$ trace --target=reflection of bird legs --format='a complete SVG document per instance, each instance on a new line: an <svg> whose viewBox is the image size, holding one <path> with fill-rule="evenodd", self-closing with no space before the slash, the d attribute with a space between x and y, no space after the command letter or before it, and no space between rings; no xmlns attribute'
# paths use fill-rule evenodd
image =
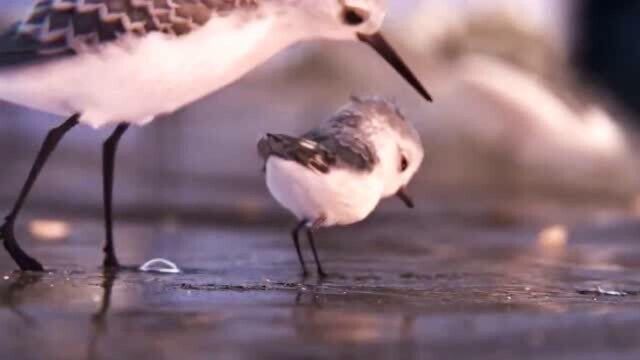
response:
<svg viewBox="0 0 640 360"><path fill-rule="evenodd" d="M400 338L405 339L411 339L414 334L414 330L416 319L415 315L411 314L406 314L402 316L402 318L400 330Z"/></svg>
<svg viewBox="0 0 640 360"><path fill-rule="evenodd" d="M8 287L6 295L6 302L9 308L13 312L24 321L27 325L31 326L35 324L36 320L31 316L20 310L18 305L15 300L16 295L22 292L29 287L31 287L38 283L42 280L43 275L39 273L20 273L17 279Z"/></svg>
<svg viewBox="0 0 640 360"><path fill-rule="evenodd" d="M117 272L105 269L103 273L103 281L101 285L103 289L103 294L100 309L93 315L91 320L94 330L89 341L88 354L88 359L97 359L98 342L102 334L106 331L107 327L106 318L111 305L111 300L112 290L114 283L117 278Z"/></svg>
<svg viewBox="0 0 640 360"><path fill-rule="evenodd" d="M308 289L304 290L300 287L297 291L295 299L295 305L298 306L312 305L313 308L320 309L322 308L322 304L319 300L315 287L306 285L304 286ZM305 304L303 301L303 297L306 295L311 295L311 300L312 298L311 304Z"/></svg>

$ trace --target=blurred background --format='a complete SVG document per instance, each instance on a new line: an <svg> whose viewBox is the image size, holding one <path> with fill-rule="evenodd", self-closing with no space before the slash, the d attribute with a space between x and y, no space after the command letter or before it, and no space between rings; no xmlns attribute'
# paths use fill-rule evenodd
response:
<svg viewBox="0 0 640 360"><path fill-rule="evenodd" d="M255 145L262 132L301 133L323 120L348 100L349 95L383 95L395 99L420 130L427 150L426 160L410 189L424 210L455 206L485 210L509 221L513 213L533 215L569 207L578 213L618 214L633 216L640 213L638 151L633 122L640 105L636 88L640 48L632 37L639 23L633 20L640 10L636 3L565 0L390 0L391 10L383 31L435 96L434 104L424 103L373 51L356 43L315 42L297 45L269 61L235 84L146 127L133 129L125 135L117 160L116 203L119 219L144 219L174 225L184 220L203 223L290 220L267 194ZM101 144L113 129L95 130L81 126L68 135L45 169L29 201L29 209L48 218L101 215ZM8 210L48 129L59 124L62 119L3 103L0 107L0 160L0 203ZM404 210L394 202L388 202L380 209L382 214Z"/></svg>
<svg viewBox="0 0 640 360"><path fill-rule="evenodd" d="M153 257L168 257L185 270L183 274L166 276L125 272L114 277L95 272L101 262L102 212L101 147L113 129L76 128L68 134L44 170L15 229L24 247L53 271L43 276L18 273L4 250L0 250L0 348L11 358L60 358L69 359L128 358L114 352L157 358L256 358L343 358L356 347L367 358L429 357L530 359L639 358L640 252L640 146L637 135L640 106L640 41L640 1L584 0L388 0L392 8L382 31L435 97L435 103L427 104L366 45L320 41L296 45L223 90L145 127L131 129L122 140L118 155L115 193L116 245L122 264L140 264ZM295 220L268 195L255 145L263 132L302 133L328 117L353 95L382 95L395 99L418 128L426 148L425 163L409 188L419 207L410 212L396 199L383 202L374 215L359 225L324 231L318 236L320 257L331 276L324 282L298 277L298 262L288 235ZM0 102L0 217L9 210L47 131L62 122L60 118ZM0 23L6 20L17 0L3 0Z"/></svg>

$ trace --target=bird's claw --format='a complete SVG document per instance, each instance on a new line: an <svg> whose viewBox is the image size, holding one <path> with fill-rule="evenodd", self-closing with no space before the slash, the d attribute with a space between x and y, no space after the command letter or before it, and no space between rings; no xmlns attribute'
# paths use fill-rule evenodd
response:
<svg viewBox="0 0 640 360"><path fill-rule="evenodd" d="M22 271L44 272L44 267L39 262L28 255L18 246L14 236L13 225L12 221L6 221L0 228L0 238L3 242L5 248L18 265Z"/></svg>
<svg viewBox="0 0 640 360"><path fill-rule="evenodd" d="M320 269L318 269L318 274L319 278L324 279L328 277L329 276L324 270Z"/></svg>

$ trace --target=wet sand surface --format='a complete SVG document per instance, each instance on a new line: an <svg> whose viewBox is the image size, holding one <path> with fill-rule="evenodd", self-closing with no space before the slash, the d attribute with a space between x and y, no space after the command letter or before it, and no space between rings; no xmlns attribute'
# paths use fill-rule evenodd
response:
<svg viewBox="0 0 640 360"><path fill-rule="evenodd" d="M640 222L616 216L603 216L570 225L568 242L545 242L537 238L544 221L507 221L494 215L440 210L436 207L404 216L386 212L354 227L324 231L318 234L319 253L330 276L323 281L314 276L302 279L285 218L266 224L190 224L177 221L151 222L118 222L117 245L122 263L134 265L159 256L175 261L184 272L172 276L131 270L105 274L99 269L102 228L97 218L69 219L72 231L66 240L44 242L23 226L17 231L26 247L52 270L44 274L20 274L2 251L0 258L0 344L4 359L180 359L205 359L372 358L576 359L595 358L637 359L640 355L640 245L637 240ZM312 265L311 252L304 246L306 260Z"/></svg>

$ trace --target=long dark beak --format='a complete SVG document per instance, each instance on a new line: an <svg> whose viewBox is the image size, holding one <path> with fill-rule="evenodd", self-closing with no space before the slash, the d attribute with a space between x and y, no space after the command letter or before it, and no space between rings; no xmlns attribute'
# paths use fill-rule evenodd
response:
<svg viewBox="0 0 640 360"><path fill-rule="evenodd" d="M368 44L380 55L410 84L429 102L433 101L432 97L405 63L391 46L379 32L371 35L358 34L358 38L363 42Z"/></svg>
<svg viewBox="0 0 640 360"><path fill-rule="evenodd" d="M409 195L407 193L405 188L403 186L396 194L396 196L402 200L408 208L414 209L415 205L413 201Z"/></svg>

